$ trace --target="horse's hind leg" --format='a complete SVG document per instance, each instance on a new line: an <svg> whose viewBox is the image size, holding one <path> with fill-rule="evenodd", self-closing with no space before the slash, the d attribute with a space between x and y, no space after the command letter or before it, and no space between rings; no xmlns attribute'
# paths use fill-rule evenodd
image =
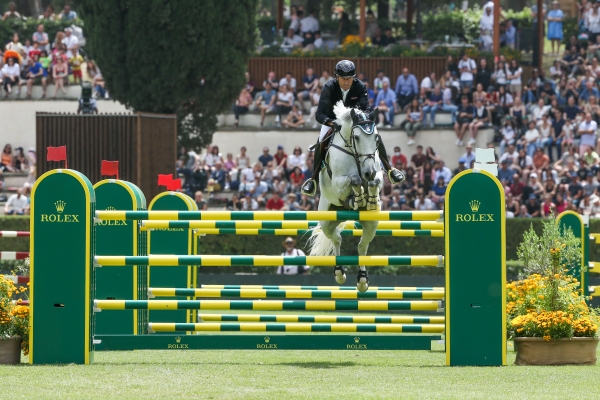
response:
<svg viewBox="0 0 600 400"><path fill-rule="evenodd" d="M378 221L360 221L363 228L363 234L361 239L358 245L358 252L359 256L363 256L367 255L368 248L370 243L373 239L375 235L378 225ZM369 282L368 278L368 274L365 266L361 265L358 273L357 280L357 290L361 292L367 291Z"/></svg>
<svg viewBox="0 0 600 400"><path fill-rule="evenodd" d="M342 238L337 228L339 224L339 221L320 221L321 228L326 237L332 242L335 249L335 256L339 256L341 251ZM345 283L346 279L346 268L343 266L334 266L334 273L336 281L339 285Z"/></svg>

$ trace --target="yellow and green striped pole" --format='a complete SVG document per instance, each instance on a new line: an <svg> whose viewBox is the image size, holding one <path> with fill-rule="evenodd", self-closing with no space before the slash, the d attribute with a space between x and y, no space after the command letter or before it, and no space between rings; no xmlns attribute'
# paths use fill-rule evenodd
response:
<svg viewBox="0 0 600 400"><path fill-rule="evenodd" d="M211 322L268 322L291 323L379 323L410 324L442 324L446 321L444 317L428 316L373 316L351 315L347 316L325 315L300 315L280 314L276 315L260 314L199 314L198 316L200 321Z"/></svg>
<svg viewBox="0 0 600 400"><path fill-rule="evenodd" d="M101 211L97 210L94 215L101 220L232 220L291 221L346 221L350 220L359 221L436 221L443 218L443 211L305 211L184 211Z"/></svg>
<svg viewBox="0 0 600 400"><path fill-rule="evenodd" d="M265 235L286 236L311 235L321 231L318 230L284 229L231 229L224 228L220 229L198 229L195 234L214 235L244 235L248 236ZM408 237L420 236L435 237L444 237L444 230L376 230L375 236ZM344 230L340 231L340 236L346 236L363 237L363 230L355 229L350 230Z"/></svg>
<svg viewBox="0 0 600 400"><path fill-rule="evenodd" d="M234 289L238 290L243 289L263 289L270 290L268 289L281 290L346 290L355 291L357 290L355 286L305 286L283 285L226 285L204 284L199 287L205 289ZM398 287L370 286L368 291L377 290L381 291L386 290L422 291L444 291L444 287Z"/></svg>
<svg viewBox="0 0 600 400"><path fill-rule="evenodd" d="M341 265L380 266L392 265L413 266L428 266L443 267L444 257L440 255L436 256L229 256L209 255L191 256L152 255L148 256L95 256L94 263L98 266L123 266L134 265L167 266L195 265L202 266L269 266L292 265L331 266Z"/></svg>
<svg viewBox="0 0 600 400"><path fill-rule="evenodd" d="M172 221L150 220L142 220L141 225L142 229L308 229L316 227L319 221ZM378 224L378 229L401 230L444 230L443 222L427 221L380 221ZM356 221L346 221L344 224L344 229L362 229L362 225Z"/></svg>
<svg viewBox="0 0 600 400"><path fill-rule="evenodd" d="M401 310L424 311L437 311L441 309L441 301L373 301L351 300L258 300L138 300L94 300L94 310L127 310L132 309L147 310L253 310L274 311L295 310L328 311L340 310L349 311L382 311Z"/></svg>
<svg viewBox="0 0 600 400"><path fill-rule="evenodd" d="M328 324L294 323L291 324L281 323L193 323L148 323L148 333L163 332L177 332L181 331L210 332L220 331L237 332L358 332L389 333L442 333L445 329L445 325L441 324L419 325L387 324L354 324L350 323Z"/></svg>
<svg viewBox="0 0 600 400"><path fill-rule="evenodd" d="M259 299L276 298L299 299L408 299L417 299L440 300L444 298L444 291L404 291L400 290L386 291L376 291L372 290L365 292L342 290L276 290L254 289L208 289L204 288L198 289L176 288L148 288L148 298L163 297L176 297L174 296L209 298L246 298Z"/></svg>

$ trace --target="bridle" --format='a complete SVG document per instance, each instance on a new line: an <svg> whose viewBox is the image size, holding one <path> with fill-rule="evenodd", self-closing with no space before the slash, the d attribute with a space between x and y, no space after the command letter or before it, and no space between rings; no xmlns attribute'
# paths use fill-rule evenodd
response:
<svg viewBox="0 0 600 400"><path fill-rule="evenodd" d="M367 135L369 136L375 133L375 123L369 119L367 115L361 112L360 114L352 110L351 112L353 123L351 129L351 133L349 141L344 138L340 131L335 131L333 135L338 134L343 141L345 149L333 143L333 137L330 146L335 148L340 151L353 157L355 161L358 170L359 176L363 182L363 185L367 183L363 177L362 168L367 160L372 159L375 163L377 162L376 153L380 139L380 135L377 133L375 137L376 144L374 153L359 153L356 144L356 139L353 133L354 129L358 127Z"/></svg>

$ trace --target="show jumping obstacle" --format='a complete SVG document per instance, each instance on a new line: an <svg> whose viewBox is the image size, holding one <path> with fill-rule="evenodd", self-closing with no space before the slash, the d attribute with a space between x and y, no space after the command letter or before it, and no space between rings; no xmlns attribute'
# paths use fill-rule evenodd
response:
<svg viewBox="0 0 600 400"><path fill-rule="evenodd" d="M575 237L581 240L581 257L578 264L569 266L568 273L576 278L580 282L582 294L586 296L600 296L600 286L589 286L589 273L600 273L600 262L593 262L589 260L590 244L590 240L594 240L595 245L600 243L600 234L590 234L589 223L589 216L581 215L572 211L566 211L558 215L557 222L565 227L570 227Z"/></svg>
<svg viewBox="0 0 600 400"><path fill-rule="evenodd" d="M454 178L447 190L445 211L424 211L198 212L191 198L176 192L166 192L153 199L146 212L144 195L132 184L117 180L101 181L93 187L86 177L74 170L52 170L39 178L32 193L30 362L34 364L53 363L91 363L94 350L167 349L332 349L363 350L430 349L431 342L445 333L447 365L504 365L506 361L505 302L505 239L503 190L496 178L484 171L468 170ZM353 234L361 229L360 221L380 221L379 231L431 231L445 238L445 254L438 256L308 256L298 257L198 255L198 236L207 230L269 230L290 229L299 233L315 226L314 220L337 221L359 221L343 225ZM314 286L198 285L197 267L241 265L247 266L310 265L332 266L341 265L392 265L445 266L446 279L445 288L373 287L363 294L354 287ZM445 301L445 317L389 315L317 315L211 314L205 310L312 311L439 311L443 297ZM198 332L251 332L255 334L203 334ZM67 284L69 291L55 291L56 287ZM312 332L331 332L316 337ZM284 332L307 332L289 336Z"/></svg>
<svg viewBox="0 0 600 400"><path fill-rule="evenodd" d="M29 252L7 251L0 251L0 260L21 260L25 259L29 256ZM11 238L20 237L29 237L31 232L23 231L0 231L0 237L7 237Z"/></svg>

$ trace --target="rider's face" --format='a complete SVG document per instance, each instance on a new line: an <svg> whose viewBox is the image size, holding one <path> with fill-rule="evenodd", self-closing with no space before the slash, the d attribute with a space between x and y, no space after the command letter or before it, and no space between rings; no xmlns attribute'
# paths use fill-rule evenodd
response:
<svg viewBox="0 0 600 400"><path fill-rule="evenodd" d="M345 77L337 76L338 83L339 83L342 90L349 90L353 82L354 77Z"/></svg>

